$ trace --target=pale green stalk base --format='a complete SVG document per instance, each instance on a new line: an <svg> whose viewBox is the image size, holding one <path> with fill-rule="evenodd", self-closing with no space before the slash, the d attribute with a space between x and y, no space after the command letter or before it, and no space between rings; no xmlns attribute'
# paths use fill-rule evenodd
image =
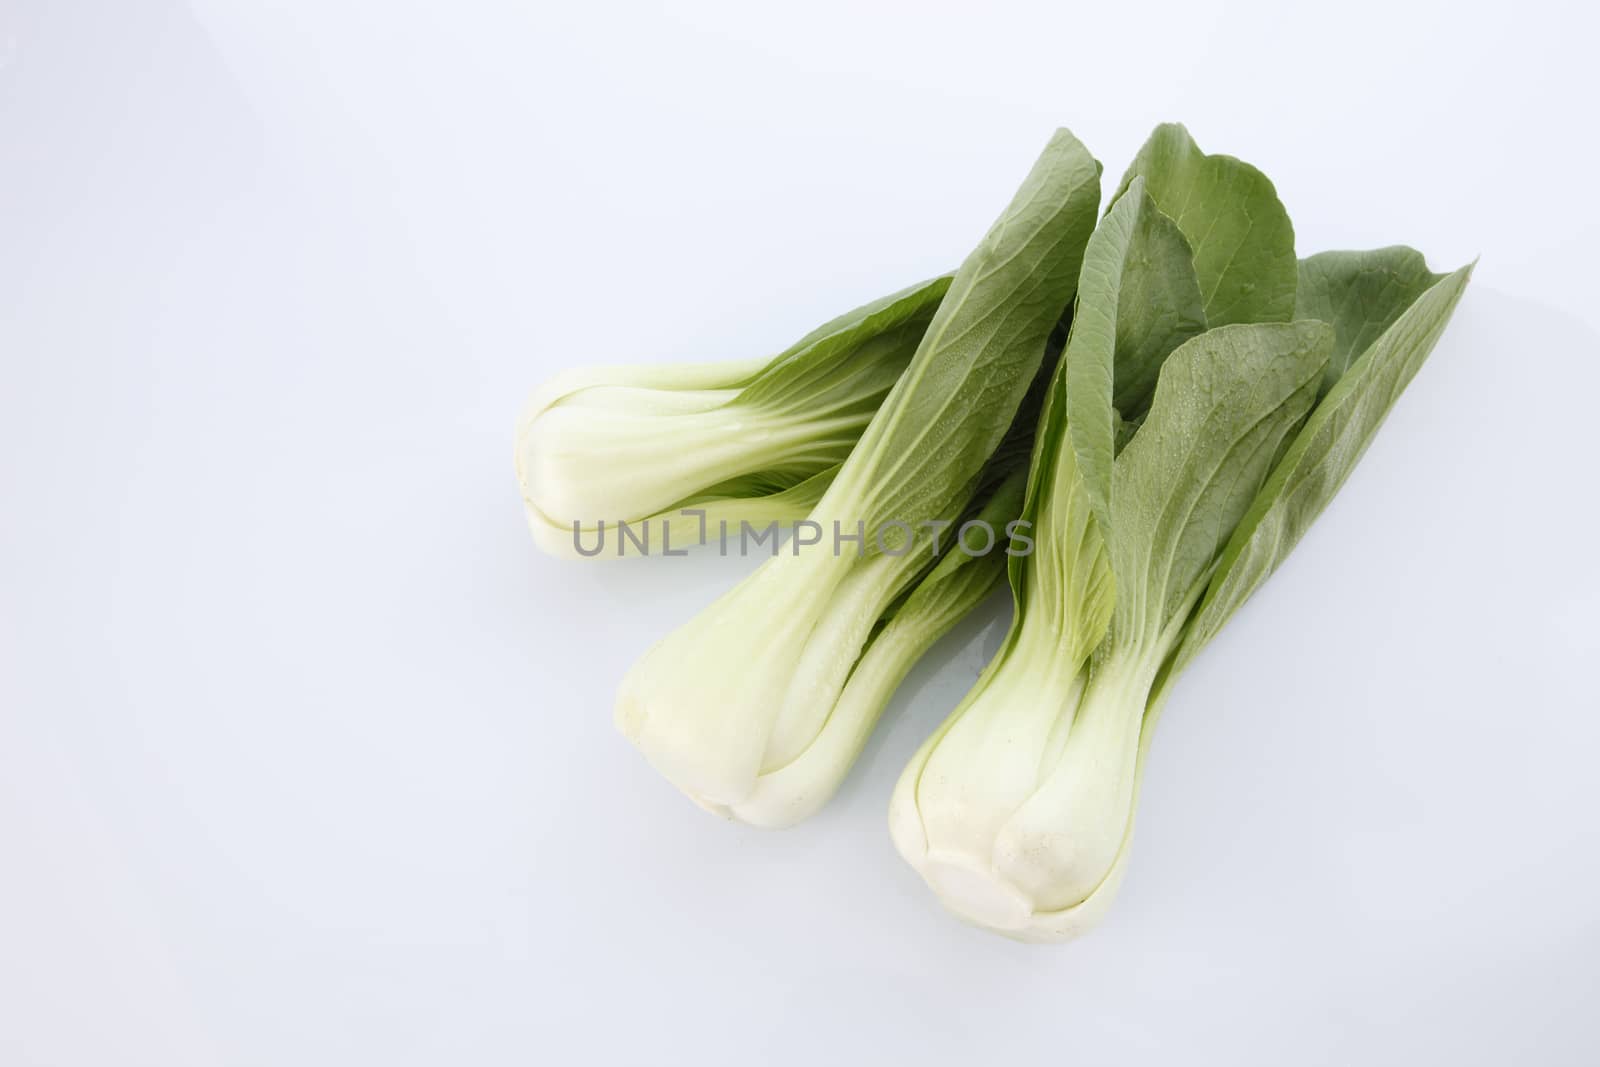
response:
<svg viewBox="0 0 1600 1067"><path fill-rule="evenodd" d="M617 703L617 725L661 774L706 809L763 826L788 826L816 809L833 794L882 708L884 680L890 689L909 666L892 643L857 666L876 621L922 565L916 556L857 558L814 551L771 559L737 587L659 643L638 662L622 682ZM756 611L780 603L783 611Z"/></svg>
<svg viewBox="0 0 1600 1067"><path fill-rule="evenodd" d="M1084 672L1060 666L1046 628L1022 626L1012 644L936 734L913 757L896 786L888 811L891 833L900 854L917 870L948 910L970 922L1021 940L1062 940L1083 932L1102 914L1119 883L1131 830L1144 744L1144 709L1159 660L1155 655L1111 658Z"/></svg>
<svg viewBox="0 0 1600 1067"><path fill-rule="evenodd" d="M914 354L952 279L944 275L901 290L830 320L772 359L704 365L610 368L561 375L535 392L517 426L516 469L530 525L539 547L568 559L671 552L711 535L717 521L788 524L815 506ZM604 525L611 527L612 551L594 551ZM685 510L706 510L705 524ZM630 528L629 540L619 533L622 522Z"/></svg>
<svg viewBox="0 0 1600 1067"><path fill-rule="evenodd" d="M618 724L656 767L705 810L763 828L787 828L816 812L836 793L901 681L925 652L1002 583L1008 559L1003 542L987 555L970 557L955 548L918 579L931 552L926 545L905 556L776 559L648 654L629 674L618 701ZM787 673L764 677L743 672L747 658L768 670L777 651L758 625L768 617L751 615L752 604L779 603L803 618L787 635L793 654L777 666ZM1018 470L994 489L976 518L1000 530L1021 508L1025 472ZM735 642L722 650L730 659L711 679L696 676L692 660L708 643ZM760 730L760 757L752 761L744 745L754 746ZM915 588L901 600L902 590L915 579Z"/></svg>
<svg viewBox="0 0 1600 1067"><path fill-rule="evenodd" d="M683 505L706 510L704 534L716 538L719 520L728 520L736 537L741 521L787 525L809 513L832 477L809 478L791 489L759 497L696 498L723 481L753 472L784 468L829 470L845 456L871 417L869 412L828 418L771 414L737 403L738 384L763 367L763 360L722 364L598 369L561 375L537 390L519 420L516 438L516 470L529 526L539 548L562 558L607 558L642 554L636 544L620 536L618 521L625 521L652 555L701 543L702 517L680 513ZM578 550L602 544L597 555Z"/></svg>

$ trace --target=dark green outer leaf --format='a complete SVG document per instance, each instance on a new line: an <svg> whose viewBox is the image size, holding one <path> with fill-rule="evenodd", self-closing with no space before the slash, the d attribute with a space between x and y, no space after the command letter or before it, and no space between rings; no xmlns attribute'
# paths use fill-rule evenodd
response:
<svg viewBox="0 0 1600 1067"><path fill-rule="evenodd" d="M1007 209L959 270L915 356L873 420L824 501L874 525L891 520L911 523L954 516L974 490L977 478L1006 431L1043 358L1047 339L1075 293L1084 247L1093 228L1099 200L1099 166L1071 133L1060 129L1051 140Z"/></svg>
<svg viewBox="0 0 1600 1067"><path fill-rule="evenodd" d="M1045 616L1061 635L1063 656L1084 657L1102 638L1112 610L1112 583L1102 535L1109 502L1121 406L1142 416L1165 358L1186 339L1205 330L1202 302L1187 243L1174 222L1159 212L1138 180L1095 230L1086 249L1068 345L1047 394L1030 472L1025 518L1032 522L1036 548L1032 557L1012 559L1009 573L1018 611Z"/></svg>
<svg viewBox="0 0 1600 1067"><path fill-rule="evenodd" d="M1318 406L1274 470L1229 541L1198 610L1189 625L1179 656L1178 669L1199 651L1285 559L1354 469L1396 400L1434 347L1471 277L1471 264L1437 281L1360 356Z"/></svg>
<svg viewBox="0 0 1600 1067"><path fill-rule="evenodd" d="M1321 391L1325 396L1348 368L1419 296L1443 277L1428 270L1423 256L1413 249L1397 246L1367 251L1329 251L1300 261L1295 317L1319 319L1334 325L1337 337Z"/></svg>
<svg viewBox="0 0 1600 1067"><path fill-rule="evenodd" d="M1206 325L1198 281L1188 245L1175 223L1144 193L1143 178L1136 178L1095 230L1086 249L1071 333L1062 360L1063 388L1046 417L1064 421L1086 491L1100 524L1105 527L1109 506L1118 414L1143 415L1164 359L1185 340L1204 331ZM1037 476L1030 486L1030 499L1047 480L1051 454L1036 453Z"/></svg>
<svg viewBox="0 0 1600 1067"><path fill-rule="evenodd" d="M1116 590L1113 630L1119 640L1137 642L1157 638L1183 605L1191 601L1272 469L1273 459L1309 413L1333 342L1333 329L1320 321L1222 326L1185 342L1165 361L1148 416L1116 461L1108 544Z"/></svg>
<svg viewBox="0 0 1600 1067"><path fill-rule="evenodd" d="M1230 156L1204 154L1181 124L1163 124L1156 129L1138 154L1118 190L1118 198L1139 175L1146 179L1148 192L1162 212L1174 218L1192 246L1208 323L1213 327L1234 323L1287 321L1295 316L1296 267L1293 226L1271 183L1258 169Z"/></svg>
<svg viewBox="0 0 1600 1067"><path fill-rule="evenodd" d="M909 363L954 276L942 275L861 306L818 327L771 361L744 384L736 403L758 405L771 412L792 408L812 417L869 403L874 409Z"/></svg>

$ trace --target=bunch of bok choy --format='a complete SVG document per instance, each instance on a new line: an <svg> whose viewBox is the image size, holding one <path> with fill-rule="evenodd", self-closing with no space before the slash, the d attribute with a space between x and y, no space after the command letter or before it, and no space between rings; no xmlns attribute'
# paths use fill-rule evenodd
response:
<svg viewBox="0 0 1600 1067"><path fill-rule="evenodd" d="M835 793L900 681L929 646L1006 581L1015 607L1003 646L967 695L906 766L889 804L897 849L956 915L1016 938L1055 941L1084 929L1108 904L1126 865L1144 762L1158 715L1183 670L1285 558L1342 485L1445 328L1472 268L1436 275L1412 249L1322 253L1297 261L1290 218L1264 174L1234 157L1204 154L1181 125L1154 131L1100 215L1100 166L1069 132L1055 134L1007 209L957 271L868 305L825 325L773 360L750 365L579 372L537 392L518 431L517 470L537 542L560 554L588 555L582 540L622 523L635 553L703 539L710 521L792 523L791 544L696 617L649 650L621 683L616 722L661 774L704 808L757 826L787 826L813 813ZM964 538L969 526L992 532L974 552Z"/></svg>

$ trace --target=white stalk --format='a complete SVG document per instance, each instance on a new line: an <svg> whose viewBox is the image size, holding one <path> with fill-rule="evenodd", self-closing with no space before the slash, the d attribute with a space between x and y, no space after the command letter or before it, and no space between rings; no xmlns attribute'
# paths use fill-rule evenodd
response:
<svg viewBox="0 0 1600 1067"><path fill-rule="evenodd" d="M955 711L913 757L898 782L890 804L889 822L897 848L953 912L976 923L1007 932L1024 928L1034 910L1034 902L995 870L995 843L1011 817L1039 787L1042 757L1053 734L1071 726L1085 685L1077 663L1060 654L1059 635L1037 615L1020 620L1003 649Z"/></svg>
<svg viewBox="0 0 1600 1067"><path fill-rule="evenodd" d="M889 825L898 849L952 912L973 923L1021 940L1052 941L1076 936L1096 921L1116 892L1131 836L1142 764L1150 738L1152 694L1160 670L1180 638L1192 595L1164 633L1124 647L1110 639L1088 665L1075 669L1052 626L1023 619L1006 648L943 727L916 754L901 777L891 801Z"/></svg>
<svg viewBox="0 0 1600 1067"><path fill-rule="evenodd" d="M599 373L558 379L536 393L518 426L516 455L518 477L530 526L540 547L556 555L579 558L578 546L611 541L603 555L616 555L618 523L653 524L652 552L662 543L659 527L681 503L729 479L773 469L819 470L841 461L871 416L860 412L820 417L800 413L772 414L739 402L736 384L761 364L740 363L719 367L616 369L603 381ZM698 542L700 531L697 517L674 525L675 548ZM802 516L814 499L797 506L765 509L784 521ZM760 504L738 509L739 518L765 518ZM639 384L670 379L669 369L683 388Z"/></svg>
<svg viewBox="0 0 1600 1067"><path fill-rule="evenodd" d="M841 698L879 617L920 567L918 555L858 558L818 545L798 556L782 555L766 563L742 583L651 649L625 677L618 695L617 724L657 769L704 808L769 827L789 825L817 808L838 786L860 746L851 742L862 727L863 707L851 704L838 714Z"/></svg>

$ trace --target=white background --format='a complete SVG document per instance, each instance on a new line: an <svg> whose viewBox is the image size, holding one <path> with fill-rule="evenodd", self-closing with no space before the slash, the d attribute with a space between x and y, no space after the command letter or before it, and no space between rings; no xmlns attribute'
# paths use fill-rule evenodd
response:
<svg viewBox="0 0 1600 1067"><path fill-rule="evenodd" d="M0 1064L215 1065L634 1063L1590 1064L1600 1057L1597 780L1596 403L1600 403L1592 17L1582 4L768 4L602 5L2 0L0 31ZM572 363L745 357L776 350L830 315L957 263L999 210L1055 125L1070 125L1117 176L1153 123L1169 119L1269 172L1297 223L1300 251L1409 242L1442 270L1483 255L1457 319L1345 491L1287 565L1185 677L1160 727L1127 886L1103 927L1069 946L1020 947L948 919L889 845L883 811L899 766L971 682L1004 623L997 601L918 668L836 803L809 825L775 836L717 822L678 797L613 730L610 700L620 674L653 640L734 582L741 565L713 558L564 565L532 550L511 472L511 427L527 390Z"/></svg>

